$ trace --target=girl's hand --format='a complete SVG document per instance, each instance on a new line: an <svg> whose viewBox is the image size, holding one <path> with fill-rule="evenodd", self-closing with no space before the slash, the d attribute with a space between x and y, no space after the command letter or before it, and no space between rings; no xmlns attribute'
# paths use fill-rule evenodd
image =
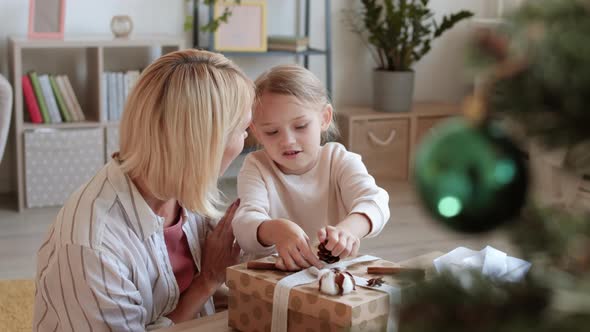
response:
<svg viewBox="0 0 590 332"><path fill-rule="evenodd" d="M280 257L276 263L276 267L282 270L296 271L313 266L320 268L323 266L321 262L314 253L310 245L308 237L300 226L289 220L283 219L276 219L267 221L273 223L274 243Z"/></svg>
<svg viewBox="0 0 590 332"><path fill-rule="evenodd" d="M232 229L232 222L236 211L240 203L239 198L228 208L225 214L211 233L207 236L202 256L201 273L207 281L214 285L220 285L225 281L226 275L225 271L227 267L237 264L240 251L239 245L234 242L235 238Z"/></svg>
<svg viewBox="0 0 590 332"><path fill-rule="evenodd" d="M326 226L318 231L318 239L320 243L325 243L326 241L325 248L331 251L332 256L338 256L342 259L351 256L357 256L360 245L360 241L358 237L348 231L337 226Z"/></svg>

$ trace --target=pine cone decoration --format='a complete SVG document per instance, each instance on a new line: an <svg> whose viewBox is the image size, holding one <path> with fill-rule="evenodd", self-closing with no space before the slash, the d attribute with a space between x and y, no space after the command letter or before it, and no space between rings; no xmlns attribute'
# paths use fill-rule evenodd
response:
<svg viewBox="0 0 590 332"><path fill-rule="evenodd" d="M328 264L330 264L338 262L341 259L337 256L333 256L331 252L325 248L325 243L326 245L328 241L326 240L325 242L320 244L318 247L318 252L317 254L319 259L324 262Z"/></svg>
<svg viewBox="0 0 590 332"><path fill-rule="evenodd" d="M369 279L367 282L367 286L372 287L380 287L384 282L382 278L383 277L377 277L375 278Z"/></svg>

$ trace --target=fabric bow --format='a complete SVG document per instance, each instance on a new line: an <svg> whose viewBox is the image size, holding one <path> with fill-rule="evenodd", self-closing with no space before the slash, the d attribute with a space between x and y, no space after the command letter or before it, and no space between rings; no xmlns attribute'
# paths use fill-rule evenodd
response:
<svg viewBox="0 0 590 332"><path fill-rule="evenodd" d="M297 272L282 279L276 284L273 299L271 332L287 332L288 305L289 293L292 288L301 285L311 283L317 280L319 270L314 267ZM389 294L389 312L387 324L387 331L392 332L397 331L397 324L396 313L394 309L395 305L401 303L401 293L400 289L389 285L382 285L378 288L376 287L368 286L368 279L352 275L357 286L377 290ZM354 259L327 265L323 268L329 269L336 268L344 271L348 267L356 264L378 260L380 258L370 255L365 255Z"/></svg>

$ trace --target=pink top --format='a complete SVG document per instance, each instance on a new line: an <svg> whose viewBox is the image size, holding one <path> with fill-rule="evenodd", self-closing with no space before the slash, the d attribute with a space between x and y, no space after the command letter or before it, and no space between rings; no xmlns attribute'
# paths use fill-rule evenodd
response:
<svg viewBox="0 0 590 332"><path fill-rule="evenodd" d="M177 223L164 228L164 237L173 272L175 277L181 294L190 286L193 278L197 272L197 270L188 242L187 237L182 228L184 221L182 215Z"/></svg>

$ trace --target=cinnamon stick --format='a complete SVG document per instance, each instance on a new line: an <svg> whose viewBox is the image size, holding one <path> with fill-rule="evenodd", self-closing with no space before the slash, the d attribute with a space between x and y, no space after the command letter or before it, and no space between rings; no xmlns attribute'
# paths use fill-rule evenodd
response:
<svg viewBox="0 0 590 332"><path fill-rule="evenodd" d="M275 263L271 262L252 261L248 261L246 265L247 269L260 270L279 270L275 265Z"/></svg>
<svg viewBox="0 0 590 332"><path fill-rule="evenodd" d="M417 277L424 278L425 274L425 270L418 268L396 267L369 266L367 269L368 274L391 275L409 275Z"/></svg>

